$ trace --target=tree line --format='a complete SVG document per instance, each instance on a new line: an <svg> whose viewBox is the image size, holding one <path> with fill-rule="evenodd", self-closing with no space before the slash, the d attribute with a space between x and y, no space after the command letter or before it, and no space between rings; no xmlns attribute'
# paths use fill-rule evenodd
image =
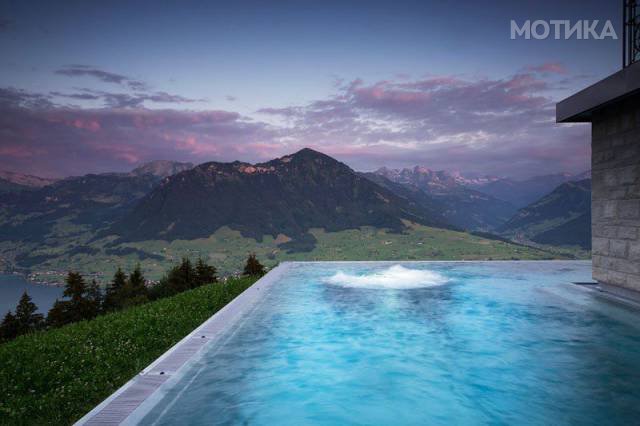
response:
<svg viewBox="0 0 640 426"><path fill-rule="evenodd" d="M39 330L59 327L79 321L92 319L99 315L112 312L177 294L207 284L217 283L218 279L216 268L199 259L193 264L189 258L183 258L181 263L171 268L156 285L148 285L139 264L128 275L119 267L111 280L103 291L94 279L88 283L80 273L70 271L65 280L65 286L62 300L56 300L46 316L38 313L38 308L26 291L22 294L14 313L9 310L0 324L0 342L11 340L18 336ZM251 276L264 276L265 270L254 254L249 254L242 275Z"/></svg>

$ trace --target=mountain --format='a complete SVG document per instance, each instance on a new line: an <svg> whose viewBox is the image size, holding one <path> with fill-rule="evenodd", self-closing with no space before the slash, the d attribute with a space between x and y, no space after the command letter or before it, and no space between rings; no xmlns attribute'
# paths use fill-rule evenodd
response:
<svg viewBox="0 0 640 426"><path fill-rule="evenodd" d="M403 187L414 195L414 201L419 204L426 198L431 206L435 206L448 222L459 228L481 231L488 231L494 229L502 224L516 212L516 208L509 203L468 187L469 180L460 175L443 171L434 171L424 167L417 166L411 169L393 169L383 168L379 169L368 176L376 175L381 176Z"/></svg>
<svg viewBox="0 0 640 426"><path fill-rule="evenodd" d="M424 211L429 217L433 217L442 223L449 223L445 217L442 204L435 198L429 195L425 192L414 186L398 183L395 182L379 174L368 172L358 172L359 175L390 191L399 197L404 199L413 206Z"/></svg>
<svg viewBox="0 0 640 426"><path fill-rule="evenodd" d="M158 180L194 167L193 163L186 163L162 160L156 160L141 165L128 173L106 173L99 175L91 174L86 176L100 176L104 177L125 176L127 175L140 177L149 175ZM33 191L53 184L61 180L59 179L44 178L36 176L6 171L0 171L0 194L5 193L10 193L22 191ZM68 183L76 179L81 179L84 177L71 177L66 179Z"/></svg>
<svg viewBox="0 0 640 426"><path fill-rule="evenodd" d="M45 186L50 185L56 181L55 179L42 178L40 177L29 175L12 172L0 171L0 193L5 193L22 191L31 190L44 187Z"/></svg>
<svg viewBox="0 0 640 426"><path fill-rule="evenodd" d="M591 209L589 211L581 215L576 218L549 230L536 235L532 240L537 243L558 246L568 245L573 246L578 246L586 250L591 250Z"/></svg>
<svg viewBox="0 0 640 426"><path fill-rule="evenodd" d="M460 175L445 171L435 171L425 167L420 166L416 166L412 169L408 168L400 169L390 169L383 167L375 171L374 173L382 176L394 182L401 184L414 186L423 190L429 193L446 193L449 189L460 187L465 181Z"/></svg>
<svg viewBox="0 0 640 426"><path fill-rule="evenodd" d="M6 192L0 196L0 233L6 238L18 241L44 241L54 239L59 236L59 230L63 228L93 233L111 225L123 216L140 199L147 194L169 173L176 170L187 170L193 166L188 163L181 163L165 161L154 161L141 166L128 173L113 173L91 174L54 181L31 176L11 174L12 179L30 190Z"/></svg>
<svg viewBox="0 0 640 426"><path fill-rule="evenodd" d="M510 203L518 208L527 206L549 193L560 184L571 181L577 181L590 178L590 171L576 175L561 173L548 175L538 176L523 180L518 180L507 178L502 178L494 179L484 182L468 182L466 186L496 198Z"/></svg>
<svg viewBox="0 0 640 426"><path fill-rule="evenodd" d="M5 239L25 241L44 241L54 235L64 223L67 227L76 225L93 231L109 225L137 200L148 193L159 180L151 175L133 176L118 174L91 175L67 178L38 189L0 196L0 233Z"/></svg>
<svg viewBox="0 0 640 426"><path fill-rule="evenodd" d="M422 183L435 189L440 188L449 188L453 186L464 186L468 187L477 186L482 186L503 178L492 176L472 176L464 175L458 171L443 171L445 170L436 171L423 166L415 166L414 168L394 169L390 169L386 167L382 167L374 173L382 175L393 181L408 184L412 184L416 185Z"/></svg>
<svg viewBox="0 0 640 426"><path fill-rule="evenodd" d="M310 149L303 149L297 153L264 163L254 164L240 162L226 163L209 162L164 179L159 186L141 200L131 212L111 228L111 232L120 236L122 241L165 240L207 238L223 226L240 231L243 236L261 240L266 235L291 240L283 246L293 249L312 249L316 240L307 232L312 228L324 228L327 232L338 231L366 226L385 228L399 232L405 229L404 220L426 225L445 226L439 217L432 217L428 211L359 175L346 165L328 156Z"/></svg>
<svg viewBox="0 0 640 426"><path fill-rule="evenodd" d="M542 244L577 246L589 250L591 246L591 179L585 179L580 181L563 183L551 192L532 204L520 210L506 223L498 231L503 235L522 240L529 240Z"/></svg>
<svg viewBox="0 0 640 426"><path fill-rule="evenodd" d="M587 170L587 171L574 175L571 176L570 181L581 181L587 179L591 179L591 170Z"/></svg>
<svg viewBox="0 0 640 426"><path fill-rule="evenodd" d="M473 217L476 204L466 205L456 197L454 206L446 205L451 193L460 190L469 198L489 197L450 182L443 174L429 192L412 185L397 183L377 174L357 173L345 165L321 153L306 149L294 154L260 164L210 162L195 167L167 162L154 162L127 173L106 173L67 178L33 190L0 194L0 266L2 270L29 273L33 280L60 283L70 268L105 283L119 266L129 269L141 262L148 277L158 280L167 269L182 257L201 256L212 260L222 273L234 273L244 261L247 252L255 252L270 264L287 260L472 259L549 258L548 252L510 243L492 236L460 232L446 220L445 215L456 218L459 211Z"/></svg>
<svg viewBox="0 0 640 426"><path fill-rule="evenodd" d="M53 260L63 264L72 265L74 256L81 255L96 257L99 253L112 259L127 255L135 255L140 260L160 257L132 248L109 248L102 250L104 242L95 246L95 242L103 232L119 220L134 207L135 203L153 190L162 181L162 176L174 170L189 168L187 163L153 162L127 173L105 173L66 178L41 187L31 187L27 190L0 193L0 267L8 271L14 268L49 267L44 265ZM44 185L44 180L30 177L29 183Z"/></svg>
<svg viewBox="0 0 640 426"><path fill-rule="evenodd" d="M131 171L131 174L137 176L151 175L160 178L165 178L183 171L194 168L194 164L163 160L156 160L144 164Z"/></svg>
<svg viewBox="0 0 640 426"><path fill-rule="evenodd" d="M527 206L550 192L559 185L566 182L583 180L591 177L590 171L577 174L561 173L537 176L522 180L492 176L469 177L459 172L437 171L421 166L415 166L414 168L394 169L383 167L374 172L394 182L418 187L430 194L439 195L445 195L454 190L460 191L460 187L475 191L510 204L517 209Z"/></svg>

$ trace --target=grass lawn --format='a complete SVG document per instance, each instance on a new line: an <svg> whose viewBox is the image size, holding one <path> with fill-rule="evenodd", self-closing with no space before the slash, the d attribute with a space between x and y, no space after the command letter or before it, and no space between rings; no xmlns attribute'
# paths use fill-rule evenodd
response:
<svg viewBox="0 0 640 426"><path fill-rule="evenodd" d="M159 356L252 284L255 278L236 278L223 283L207 285L178 295L71 325L20 337L13 341L0 345L0 424L71 424L116 390Z"/></svg>

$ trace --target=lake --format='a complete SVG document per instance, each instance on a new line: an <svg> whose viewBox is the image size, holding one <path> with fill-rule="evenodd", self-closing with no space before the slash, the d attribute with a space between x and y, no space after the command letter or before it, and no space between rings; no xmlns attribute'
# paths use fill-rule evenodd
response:
<svg viewBox="0 0 640 426"><path fill-rule="evenodd" d="M34 284L29 282L23 277L19 275L4 275L0 274L0 321L9 310L16 312L15 308L23 292L26 290L31 297L33 301L38 307L41 313L46 314L53 304L56 298L62 298L63 287L57 287Z"/></svg>

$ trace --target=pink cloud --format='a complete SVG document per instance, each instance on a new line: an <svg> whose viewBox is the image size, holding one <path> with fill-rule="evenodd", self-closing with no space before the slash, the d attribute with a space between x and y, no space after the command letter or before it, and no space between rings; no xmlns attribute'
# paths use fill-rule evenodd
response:
<svg viewBox="0 0 640 426"><path fill-rule="evenodd" d="M545 73L567 75L568 71L563 64L550 62L546 63L536 66L530 66L525 69L530 72Z"/></svg>
<svg viewBox="0 0 640 426"><path fill-rule="evenodd" d="M91 172L128 170L132 164L157 159L171 159L194 162L243 160L261 161L280 156L308 146L330 154L358 169L370 169L385 165L394 167L420 164L439 169L455 169L487 174L520 176L561 171L577 172L589 168L588 127L554 125L554 100L548 96L555 80L538 70L560 70L549 63L501 78L463 78L459 76L432 76L412 81L406 79L366 82L360 79L336 83L334 95L304 104L276 108L266 105L258 113L282 117L287 125L270 124L230 111L155 110L143 108L109 108L87 109L54 106L41 95L0 88L0 167L37 174L60 175Z"/></svg>
<svg viewBox="0 0 640 426"><path fill-rule="evenodd" d="M587 126L569 128L554 125L554 102L547 94L554 83L532 72L521 72L501 79L465 79L455 76L441 76L412 81L382 81L368 84L359 79L339 86L339 92L329 100L319 100L304 106L294 106L281 109L266 109L262 112L285 116L292 124L293 128L284 132L289 139L304 140L305 144L335 155L357 167L368 168L385 165L404 166L417 163L444 169L456 169L481 173L508 175L529 175L562 170L574 172L589 168ZM544 69L554 69L545 65Z"/></svg>
<svg viewBox="0 0 640 426"><path fill-rule="evenodd" d="M228 161L238 158L240 151L237 145L269 139L269 131L266 125L249 120L234 112L218 111L188 111L133 109L92 109L52 108L41 110L9 106L0 104L0 126L3 130L0 141L0 168L51 176L105 171L124 171L129 169L131 164L165 158L187 161L201 162L214 159Z"/></svg>
<svg viewBox="0 0 640 426"><path fill-rule="evenodd" d="M429 101L431 97L430 93L426 92L408 91L395 89L385 82L369 87L360 87L353 90L352 94L360 103L374 107L378 105L385 106L406 106L419 105Z"/></svg>
<svg viewBox="0 0 640 426"><path fill-rule="evenodd" d="M29 158L33 157L38 152L19 146L0 146L0 156L4 156L12 158L12 159Z"/></svg>
<svg viewBox="0 0 640 426"><path fill-rule="evenodd" d="M77 119L69 123L72 127L79 129L87 130L92 132L96 132L100 130L102 128L101 127L100 123L96 120L85 120Z"/></svg>

